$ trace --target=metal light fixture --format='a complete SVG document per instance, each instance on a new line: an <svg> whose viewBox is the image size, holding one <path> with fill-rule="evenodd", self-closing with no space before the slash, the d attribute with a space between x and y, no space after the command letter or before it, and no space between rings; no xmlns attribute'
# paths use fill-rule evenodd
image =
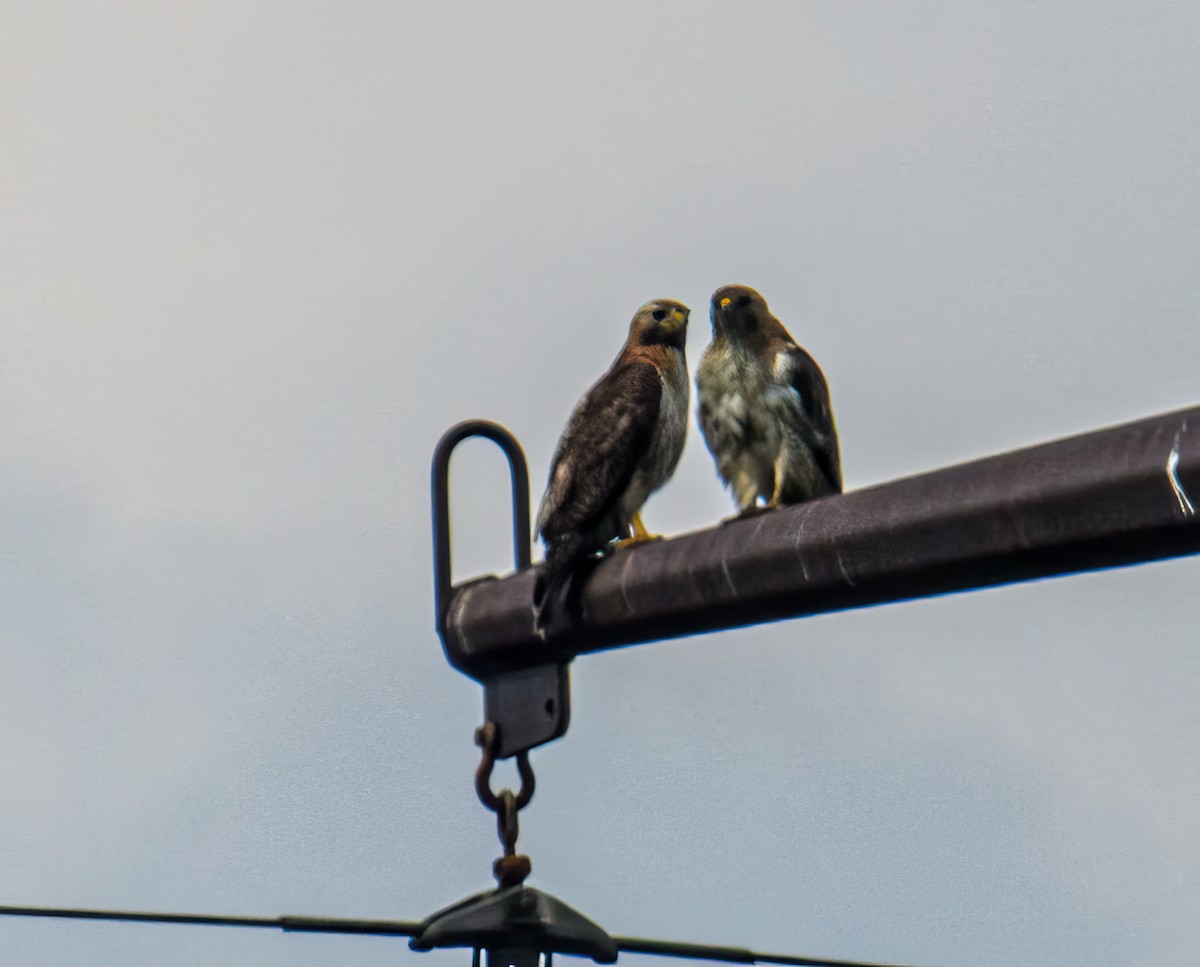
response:
<svg viewBox="0 0 1200 967"><path fill-rule="evenodd" d="M439 911L422 923L419 933L410 940L409 948L419 951L456 947L473 948L473 967L551 967L554 953L588 956L597 963L613 964L618 958L618 945L603 929L557 898L531 887L517 885L479 894Z"/></svg>

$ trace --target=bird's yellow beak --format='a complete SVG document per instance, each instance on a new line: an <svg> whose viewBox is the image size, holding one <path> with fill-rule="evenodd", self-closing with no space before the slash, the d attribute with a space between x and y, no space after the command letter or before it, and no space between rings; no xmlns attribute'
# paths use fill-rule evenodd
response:
<svg viewBox="0 0 1200 967"><path fill-rule="evenodd" d="M723 297L719 303L719 307L723 309L729 306L732 301L730 297Z"/></svg>
<svg viewBox="0 0 1200 967"><path fill-rule="evenodd" d="M686 326L688 319L688 311L686 310L675 308L668 317L661 322L659 326L669 332L674 333L682 331Z"/></svg>

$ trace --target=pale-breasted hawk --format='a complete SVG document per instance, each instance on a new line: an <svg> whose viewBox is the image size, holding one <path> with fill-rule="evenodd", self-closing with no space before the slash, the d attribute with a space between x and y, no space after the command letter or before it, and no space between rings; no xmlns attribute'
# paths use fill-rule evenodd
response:
<svg viewBox="0 0 1200 967"><path fill-rule="evenodd" d="M696 376L700 426L721 478L730 489L742 514L754 512L760 497L769 509L841 492L842 484L838 439L826 380L815 360L795 342L756 290L739 284L718 288L711 300L712 341L703 354Z"/></svg>

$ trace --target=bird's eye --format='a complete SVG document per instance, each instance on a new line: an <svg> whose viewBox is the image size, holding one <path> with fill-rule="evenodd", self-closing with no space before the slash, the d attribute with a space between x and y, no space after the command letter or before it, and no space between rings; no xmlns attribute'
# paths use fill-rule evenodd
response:
<svg viewBox="0 0 1200 967"><path fill-rule="evenodd" d="M667 314L666 310L662 309L655 309L652 314L653 319L658 322L662 322L666 318Z"/></svg>

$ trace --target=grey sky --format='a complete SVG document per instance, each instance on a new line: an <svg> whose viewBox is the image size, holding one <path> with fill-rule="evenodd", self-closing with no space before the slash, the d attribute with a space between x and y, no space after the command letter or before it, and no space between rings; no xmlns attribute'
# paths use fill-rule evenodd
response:
<svg viewBox="0 0 1200 967"><path fill-rule="evenodd" d="M117 3L0 0L0 643L0 902L235 913L418 917L487 884L495 830L470 790L479 690L445 666L431 626L427 460L440 431L465 416L497 418L523 439L538 489L570 406L616 353L634 308L659 295L692 305L691 363L704 348L708 293L727 281L755 285L828 373L851 488L1196 402L1200 356L1200 8L1186 2L621 4ZM1198 562L1191 560L809 620L586 658L574 668L574 722L566 739L535 754L540 788L521 825L538 884L617 932L932 965L1194 964L1200 951ZM391 964L410 957L398 941L11 921L0 923L0 960L15 965ZM458 575L504 569L508 556L501 466L479 445L455 459ZM709 525L731 509L694 432L675 480L647 507L647 523L670 534Z"/></svg>

